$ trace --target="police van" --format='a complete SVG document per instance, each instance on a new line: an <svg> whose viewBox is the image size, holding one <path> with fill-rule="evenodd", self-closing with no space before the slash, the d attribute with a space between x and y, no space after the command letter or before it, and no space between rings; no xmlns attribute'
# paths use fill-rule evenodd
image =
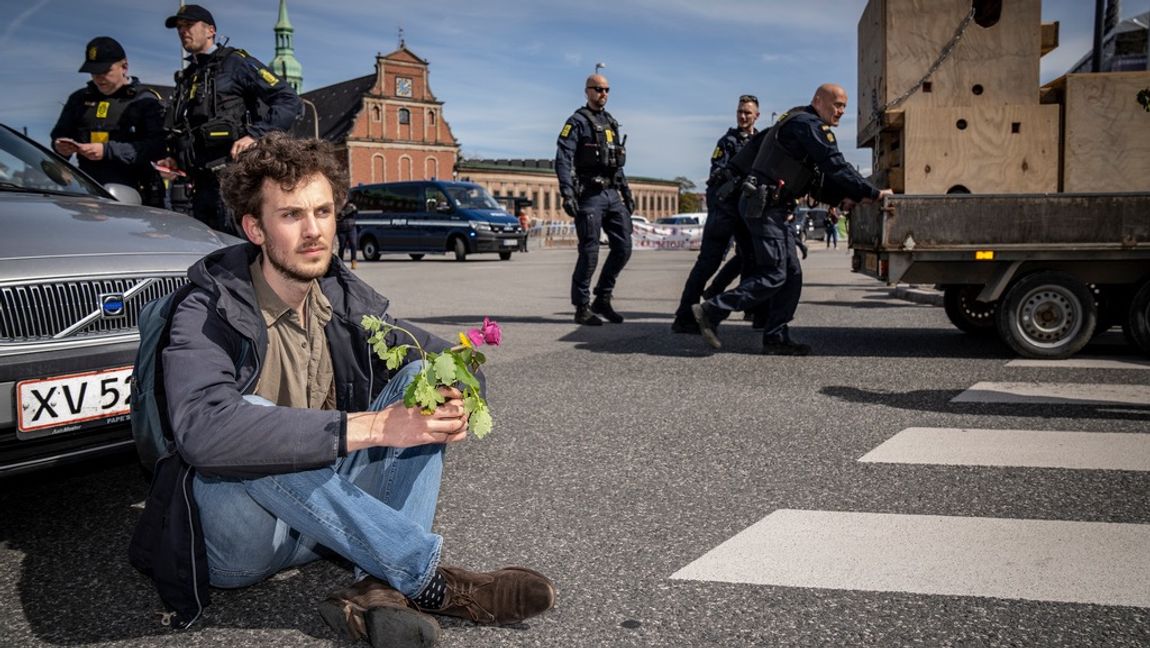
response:
<svg viewBox="0 0 1150 648"><path fill-rule="evenodd" d="M430 180L362 185L352 188L348 199L358 207L357 223L359 248L366 259L377 260L382 253L405 253L417 261L430 253L452 252L456 260L463 261L468 255L476 253L497 253L502 260L509 260L513 252L520 249L528 234L520 227L518 219L506 212L482 186L471 183Z"/></svg>

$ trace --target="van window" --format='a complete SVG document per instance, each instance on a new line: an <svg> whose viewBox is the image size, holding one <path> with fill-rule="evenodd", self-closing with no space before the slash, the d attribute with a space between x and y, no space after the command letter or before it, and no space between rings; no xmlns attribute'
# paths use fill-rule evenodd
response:
<svg viewBox="0 0 1150 648"><path fill-rule="evenodd" d="M457 208L464 209L483 209L496 210L500 209L499 204L488 194L484 188L477 186L454 186L448 188L448 192L452 201Z"/></svg>
<svg viewBox="0 0 1150 648"><path fill-rule="evenodd" d="M431 212L438 212L451 205L445 193L437 187L427 187L425 197L425 210Z"/></svg>
<svg viewBox="0 0 1150 648"><path fill-rule="evenodd" d="M405 185L385 187L368 187L356 192L353 197L353 201L361 211L379 211L385 213L405 213L420 212L424 210L421 193L417 186Z"/></svg>

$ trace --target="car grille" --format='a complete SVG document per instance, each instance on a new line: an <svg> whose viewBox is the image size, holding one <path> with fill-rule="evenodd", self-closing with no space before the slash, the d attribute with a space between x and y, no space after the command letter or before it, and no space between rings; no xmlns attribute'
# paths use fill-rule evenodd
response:
<svg viewBox="0 0 1150 648"><path fill-rule="evenodd" d="M113 336L136 332L140 309L150 301L172 292L188 281L185 276L163 276L82 280L0 286L0 343L48 342L53 340ZM101 300L102 295L124 295L122 313L114 316L104 315Z"/></svg>
<svg viewBox="0 0 1150 648"><path fill-rule="evenodd" d="M517 225L506 225L492 224L491 227L492 231L499 233L512 233L520 230L520 227Z"/></svg>

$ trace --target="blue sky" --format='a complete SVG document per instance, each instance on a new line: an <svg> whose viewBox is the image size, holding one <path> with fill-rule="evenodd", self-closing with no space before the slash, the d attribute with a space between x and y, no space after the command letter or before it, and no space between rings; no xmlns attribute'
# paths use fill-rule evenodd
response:
<svg viewBox="0 0 1150 648"><path fill-rule="evenodd" d="M853 100L856 94L857 24L866 0L583 0L442 0L436 3L401 0L288 0L289 15L295 28L295 51L304 68L304 91L373 72L375 53L395 50L401 26L408 47L431 63L431 89L445 104L445 114L466 156L500 158L553 158L556 137L566 117L583 102L583 79L602 61L613 89L608 106L628 136L628 172L633 175L704 180L714 143L734 121L735 100L742 92L759 96L765 125L771 114L808 102L816 85L830 81L843 83ZM19 0L23 8L7 7L8 24L0 30L0 120L45 143L66 97L89 78L77 72L86 42L95 35L110 35L125 45L133 74L148 82L169 83L180 53L176 34L162 25L180 3L176 0ZM203 1L215 17L220 34L266 63L273 57L278 0ZM1043 21L1061 21L1061 46L1042 60L1042 81L1059 76L1090 48L1094 2L1087 0L1044 0ZM870 151L854 149L855 113L853 104L837 130L847 158L866 170L870 165ZM1122 18L1150 9L1150 0L1125 1Z"/></svg>

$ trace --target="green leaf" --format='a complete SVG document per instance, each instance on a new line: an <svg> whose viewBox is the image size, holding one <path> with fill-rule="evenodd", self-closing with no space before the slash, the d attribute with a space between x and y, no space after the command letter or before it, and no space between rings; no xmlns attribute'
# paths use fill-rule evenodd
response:
<svg viewBox="0 0 1150 648"><path fill-rule="evenodd" d="M450 352L444 352L430 361L439 384L451 386L455 384L457 380L457 366L453 356Z"/></svg>
<svg viewBox="0 0 1150 648"><path fill-rule="evenodd" d="M478 391L480 386L477 379L463 363L462 360L457 358L456 361L456 381L473 390Z"/></svg>
<svg viewBox="0 0 1150 648"><path fill-rule="evenodd" d="M493 429L493 419L484 402L483 406L469 416L469 427L472 433L479 439L483 439ZM481 399L479 403L483 403Z"/></svg>
<svg viewBox="0 0 1150 648"><path fill-rule="evenodd" d="M409 345L400 345L387 350L381 359L385 360L387 368L390 370L398 369L402 364L410 348Z"/></svg>
<svg viewBox="0 0 1150 648"><path fill-rule="evenodd" d="M375 333L381 329L383 322L380 318L372 315L364 315L361 321L361 327L368 331L368 332Z"/></svg>
<svg viewBox="0 0 1150 648"><path fill-rule="evenodd" d="M416 393L418 381L418 375L417 379L408 384L407 388L405 389L403 401L405 407L411 408L416 406Z"/></svg>
<svg viewBox="0 0 1150 648"><path fill-rule="evenodd" d="M425 374L420 372L415 381L415 400L418 405L426 411L433 411L437 406L445 401L444 397L430 382Z"/></svg>

